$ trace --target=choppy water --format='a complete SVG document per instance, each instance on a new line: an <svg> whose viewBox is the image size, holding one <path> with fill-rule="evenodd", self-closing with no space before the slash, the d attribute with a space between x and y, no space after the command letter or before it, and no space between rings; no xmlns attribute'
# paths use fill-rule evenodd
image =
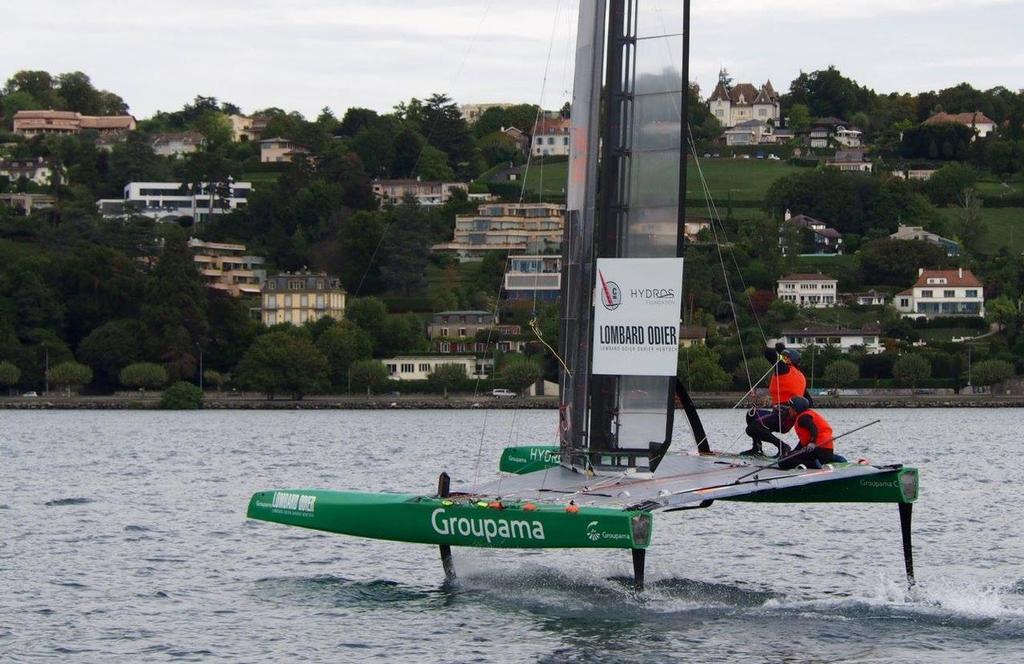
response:
<svg viewBox="0 0 1024 664"><path fill-rule="evenodd" d="M665 661L1024 662L1024 511L1019 410L839 410L829 414L838 432L880 417L883 423L836 443L847 456L914 463L922 469L923 496L914 509L918 587L905 591L896 506L781 506L717 503L710 509L655 516L654 543L648 553L648 591L636 598L623 581L631 572L628 551L536 552L455 550L459 581L445 584L435 548L326 535L243 518L249 494L277 486L431 491L441 469L463 479L490 477L503 445L552 441L556 418L554 411L248 412L0 412L0 660L110 662L185 660L261 661L558 662ZM741 413L712 410L704 415L716 447L740 447Z"/></svg>

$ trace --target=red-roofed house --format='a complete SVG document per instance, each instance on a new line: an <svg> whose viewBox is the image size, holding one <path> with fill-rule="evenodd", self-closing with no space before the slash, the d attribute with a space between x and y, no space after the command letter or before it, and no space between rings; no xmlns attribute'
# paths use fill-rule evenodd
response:
<svg viewBox="0 0 1024 664"><path fill-rule="evenodd" d="M570 120L562 117L544 117L539 120L534 128L532 143L532 154L536 156L569 155L569 136Z"/></svg>
<svg viewBox="0 0 1024 664"><path fill-rule="evenodd" d="M906 317L971 316L985 316L983 284L971 271L962 268L951 270L928 270L921 268L917 279L912 288L897 294L894 299L894 304Z"/></svg>
<svg viewBox="0 0 1024 664"><path fill-rule="evenodd" d="M835 306L837 302L837 280L824 274L805 274L795 273L781 277L778 281L777 295L778 299L795 304L799 307L812 308L826 308Z"/></svg>
<svg viewBox="0 0 1024 664"><path fill-rule="evenodd" d="M930 125L946 123L955 123L964 125L973 128L979 137L984 137L989 133L995 129L995 122L979 111L971 112L951 114L943 112L936 113L927 119L924 123Z"/></svg>

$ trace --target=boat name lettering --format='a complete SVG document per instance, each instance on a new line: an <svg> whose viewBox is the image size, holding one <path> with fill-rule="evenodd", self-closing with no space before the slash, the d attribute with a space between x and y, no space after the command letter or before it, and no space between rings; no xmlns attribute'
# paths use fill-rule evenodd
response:
<svg viewBox="0 0 1024 664"><path fill-rule="evenodd" d="M879 488L895 488L897 483L890 481L879 481L867 480L865 479L860 482L862 486L865 486Z"/></svg>
<svg viewBox="0 0 1024 664"><path fill-rule="evenodd" d="M677 327L670 325L663 326L655 325L644 326L640 325L601 325L599 332L601 344L618 344L643 345L647 343L657 345L670 345L674 347L678 345L677 336Z"/></svg>
<svg viewBox="0 0 1024 664"><path fill-rule="evenodd" d="M315 507L316 496L279 491L274 493L274 497L272 503L272 508L312 513Z"/></svg>
<svg viewBox="0 0 1024 664"><path fill-rule="evenodd" d="M431 525L434 531L441 535L454 535L484 537L489 544L494 538L513 539L545 540L545 535L543 525L540 521L518 519L467 517L457 517L445 516L445 508L437 508L431 514Z"/></svg>

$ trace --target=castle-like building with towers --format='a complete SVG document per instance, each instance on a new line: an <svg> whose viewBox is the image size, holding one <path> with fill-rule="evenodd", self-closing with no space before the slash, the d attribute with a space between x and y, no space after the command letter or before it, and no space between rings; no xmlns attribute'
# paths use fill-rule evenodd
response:
<svg viewBox="0 0 1024 664"><path fill-rule="evenodd" d="M780 96L773 88L770 80L759 88L750 83L741 83L732 85L727 71L723 69L720 73L718 83L708 101L711 113L726 128L731 128L742 122L756 120L766 123L770 121L777 127L780 123Z"/></svg>

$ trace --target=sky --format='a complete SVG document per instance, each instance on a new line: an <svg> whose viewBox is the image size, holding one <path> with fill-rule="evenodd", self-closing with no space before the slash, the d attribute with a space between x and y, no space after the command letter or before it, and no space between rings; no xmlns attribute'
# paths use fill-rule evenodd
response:
<svg viewBox="0 0 1024 664"><path fill-rule="evenodd" d="M138 119L177 109L200 94L236 104L245 112L272 106L314 117L327 105L340 117L352 105L388 112L397 102L445 91L459 103L528 102L555 109L570 99L577 9L579 0L373 0L164 0L34 0L7 14L0 28L0 81L21 69L86 72L97 87L120 94ZM1013 90L1024 88L1024 0L861 0L829 3L812 0L692 0L691 78L709 95L721 66L727 68L735 81L760 84L769 79L782 92L799 73L835 66L848 76L880 92L918 92L941 89L965 81L983 90L1000 84ZM680 0L642 0L647 5L680 6Z"/></svg>

